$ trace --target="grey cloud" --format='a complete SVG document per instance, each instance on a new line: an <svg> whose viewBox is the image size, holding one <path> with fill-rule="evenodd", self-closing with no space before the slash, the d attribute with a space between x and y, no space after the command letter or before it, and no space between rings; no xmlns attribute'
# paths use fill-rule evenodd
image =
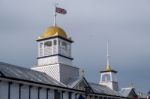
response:
<svg viewBox="0 0 150 99"><path fill-rule="evenodd" d="M60 26L64 28L68 35L72 37L75 42L73 45L73 56L75 59L74 64L77 66L85 69L86 75L88 80L98 82L99 80L99 71L103 69L106 62L106 43L109 38L111 45L110 43L111 64L114 69L120 70L118 75L121 87L126 87L129 83L133 81L137 86L137 87L145 92L149 90L146 85L150 82L149 76L150 64L149 60L150 54L149 49L150 51L150 33L149 35L150 29L150 0L81 0L61 0L63 1L57 0L59 2L59 6L67 9L68 14L64 15L58 15L57 22ZM43 32L46 27L53 24L53 16L54 6L55 0L43 0L45 1L37 0L0 0L0 46L1 44L0 53L0 61L3 61L27 67L31 67L31 66L36 64L37 48L35 39ZM143 84L144 81L146 84Z"/></svg>

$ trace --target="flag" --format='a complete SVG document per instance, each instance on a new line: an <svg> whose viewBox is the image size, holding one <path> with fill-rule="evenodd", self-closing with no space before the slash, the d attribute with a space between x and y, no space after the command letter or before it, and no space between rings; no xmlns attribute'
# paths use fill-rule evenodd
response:
<svg viewBox="0 0 150 99"><path fill-rule="evenodd" d="M56 12L62 14L66 14L68 12L66 10L62 8L56 7Z"/></svg>

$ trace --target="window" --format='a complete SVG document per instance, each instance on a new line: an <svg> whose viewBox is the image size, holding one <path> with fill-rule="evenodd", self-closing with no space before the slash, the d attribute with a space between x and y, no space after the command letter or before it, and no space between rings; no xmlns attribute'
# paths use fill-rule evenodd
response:
<svg viewBox="0 0 150 99"><path fill-rule="evenodd" d="M45 47L46 45L47 47L52 46L52 42L50 41L48 41L44 43Z"/></svg>
<svg viewBox="0 0 150 99"><path fill-rule="evenodd" d="M40 43L40 48L42 48L43 44L44 43Z"/></svg>
<svg viewBox="0 0 150 99"><path fill-rule="evenodd" d="M59 93L56 89L55 91L54 95L54 99L61 99L61 96L60 91Z"/></svg>
<svg viewBox="0 0 150 99"><path fill-rule="evenodd" d="M72 99L72 93L70 91L69 94L68 99Z"/></svg>
<svg viewBox="0 0 150 99"><path fill-rule="evenodd" d="M42 56L43 54L43 43L40 43L39 47L40 45L39 50L39 56Z"/></svg>
<svg viewBox="0 0 150 99"><path fill-rule="evenodd" d="M44 56L47 56L52 54L52 41L46 41L44 44Z"/></svg>
<svg viewBox="0 0 150 99"><path fill-rule="evenodd" d="M77 94L75 94L75 99L77 99Z"/></svg>
<svg viewBox="0 0 150 99"><path fill-rule="evenodd" d="M66 42L62 42L62 47L65 49L67 49L67 43Z"/></svg>
<svg viewBox="0 0 150 99"><path fill-rule="evenodd" d="M104 99L107 99L107 97L104 97Z"/></svg>
<svg viewBox="0 0 150 99"><path fill-rule="evenodd" d="M102 99L102 97L99 97L99 99Z"/></svg>
<svg viewBox="0 0 150 99"><path fill-rule="evenodd" d="M57 45L57 41L55 39L54 41L54 45Z"/></svg>
<svg viewBox="0 0 150 99"><path fill-rule="evenodd" d="M102 77L102 81L110 81L110 75L108 74L104 74Z"/></svg>
<svg viewBox="0 0 150 99"><path fill-rule="evenodd" d="M62 42L62 46L67 46L66 42Z"/></svg>

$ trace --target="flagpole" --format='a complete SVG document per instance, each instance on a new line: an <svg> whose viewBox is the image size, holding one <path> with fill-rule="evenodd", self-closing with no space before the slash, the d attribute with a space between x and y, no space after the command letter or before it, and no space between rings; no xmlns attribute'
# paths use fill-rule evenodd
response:
<svg viewBox="0 0 150 99"><path fill-rule="evenodd" d="M57 17L56 10L56 5L57 5L59 4L55 3L54 14L54 26L56 26L56 15Z"/></svg>

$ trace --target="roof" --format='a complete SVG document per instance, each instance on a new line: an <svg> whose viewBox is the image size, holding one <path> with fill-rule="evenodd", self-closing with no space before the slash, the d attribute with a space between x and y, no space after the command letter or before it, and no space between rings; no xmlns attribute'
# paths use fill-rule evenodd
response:
<svg viewBox="0 0 150 99"><path fill-rule="evenodd" d="M67 38L66 32L61 28L57 26L50 26L52 27L48 27L44 32L44 33L41 34L38 38L38 40L44 39L56 36L61 36L59 37Z"/></svg>
<svg viewBox="0 0 150 99"><path fill-rule="evenodd" d="M74 88L77 84L83 80L85 81L87 80L83 77L84 78L76 78L68 80L69 81L65 83L67 84L65 85L57 81L51 77L49 76L45 73L41 72L26 68L6 63L0 62L0 77L12 78L17 79L30 81L40 83L53 85L58 86L65 87L69 86L67 87L71 88L75 89ZM122 96L119 93L113 90L112 90L106 86L93 83L90 83L86 82L90 88L91 88L92 92L99 94L105 94L109 95Z"/></svg>
<svg viewBox="0 0 150 99"><path fill-rule="evenodd" d="M88 86L89 86L88 83L84 77L73 77L75 78L71 78L65 83L68 87L72 88L76 88L74 87L78 86L79 83L83 81L84 81L84 83Z"/></svg>
<svg viewBox="0 0 150 99"><path fill-rule="evenodd" d="M121 95L125 97L128 97L131 92L132 92L136 95L137 95L134 89L135 88L129 87L127 88L122 88L120 92Z"/></svg>
<svg viewBox="0 0 150 99"><path fill-rule="evenodd" d="M51 77L49 76L45 73L33 70L26 68L21 67L14 65L9 64L1 62L0 63L0 76L3 77L14 78L18 79L31 81L41 83L55 85L64 87L65 86L61 83L57 81Z"/></svg>
<svg viewBox="0 0 150 99"><path fill-rule="evenodd" d="M89 83L94 93L98 93L110 95L121 96L119 93L111 89L106 86L98 84L93 83Z"/></svg>
<svg viewBox="0 0 150 99"><path fill-rule="evenodd" d="M66 84L69 88L73 88L76 84L82 80L82 79L78 77L73 77L75 78L71 78L66 81L68 82L65 82L65 86Z"/></svg>
<svg viewBox="0 0 150 99"><path fill-rule="evenodd" d="M106 72L110 72L117 73L117 71L112 69L111 68L109 64L106 64L105 66L105 70L104 71L100 71L101 73Z"/></svg>
<svg viewBox="0 0 150 99"><path fill-rule="evenodd" d="M122 88L120 92L123 96L127 97L132 90L132 88Z"/></svg>
<svg viewBox="0 0 150 99"><path fill-rule="evenodd" d="M128 87L126 88L122 88L120 92L121 95L122 93L122 96L127 97L132 97L129 95L133 94L132 95L136 96L141 99L141 98L145 99L144 98L146 99L147 96L143 93L137 90L133 87Z"/></svg>
<svg viewBox="0 0 150 99"><path fill-rule="evenodd" d="M86 82L88 87L91 87L89 88L93 91L92 92L99 94L115 95L116 96L122 96L120 93L113 90L104 85L97 84L95 83L91 83L87 82L85 78L83 77L84 78L80 77L82 78L79 77L77 78L72 78L68 80L69 81L65 83L69 88L73 88L77 85L83 80Z"/></svg>

